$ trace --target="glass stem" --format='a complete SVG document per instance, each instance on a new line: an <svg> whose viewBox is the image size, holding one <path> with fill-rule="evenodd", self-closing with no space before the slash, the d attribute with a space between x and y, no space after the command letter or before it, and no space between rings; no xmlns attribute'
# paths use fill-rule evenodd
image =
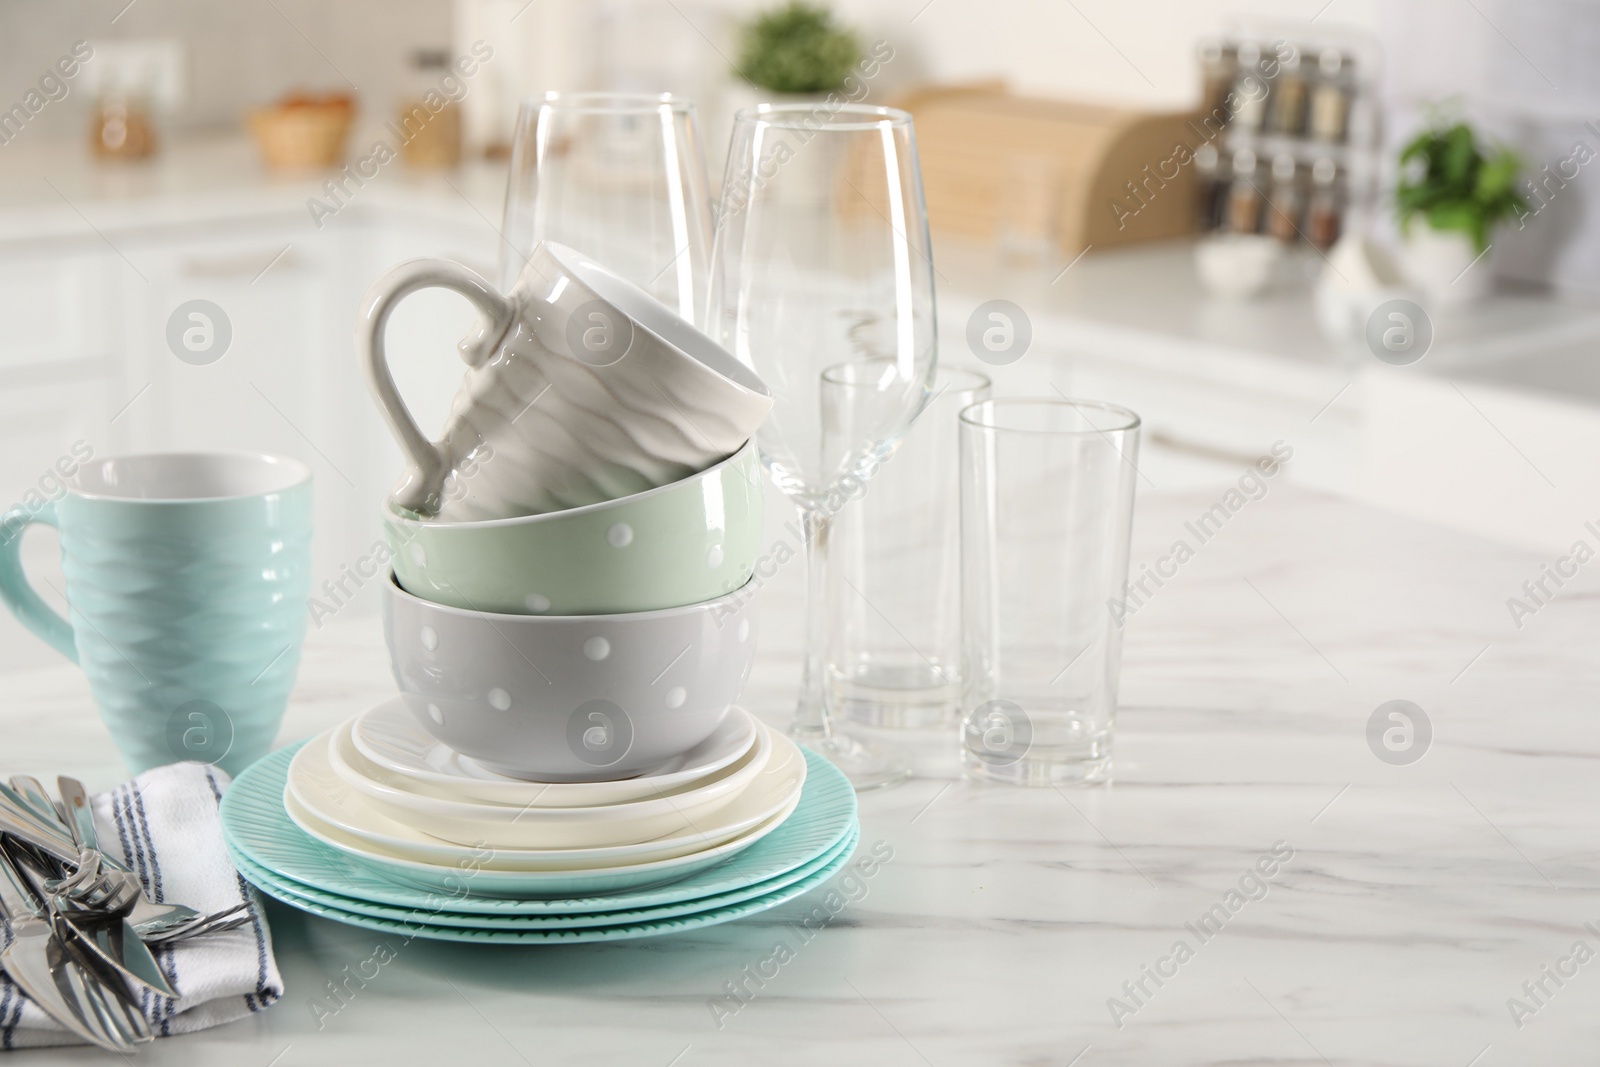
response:
<svg viewBox="0 0 1600 1067"><path fill-rule="evenodd" d="M826 697L826 678L828 651L827 584L826 573L831 517L822 508L802 507L801 513L807 571L806 648L792 734L796 738L813 740L831 738L833 730Z"/></svg>

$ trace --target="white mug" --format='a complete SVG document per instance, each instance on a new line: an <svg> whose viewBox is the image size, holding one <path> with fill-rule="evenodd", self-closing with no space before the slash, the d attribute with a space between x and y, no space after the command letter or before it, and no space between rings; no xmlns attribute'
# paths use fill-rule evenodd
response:
<svg viewBox="0 0 1600 1067"><path fill-rule="evenodd" d="M682 479L735 453L754 432L774 403L770 392L755 372L646 292L571 249L549 242L536 246L510 294L501 296L481 275L448 260L416 260L398 266L381 277L366 298L356 340L367 378L383 415L411 465L391 495L395 504L424 516L447 521L487 520L547 512L619 498ZM439 441L430 443L399 396L386 360L383 335L391 313L406 295L435 286L461 293L481 309L486 319L458 348L469 368Z"/></svg>

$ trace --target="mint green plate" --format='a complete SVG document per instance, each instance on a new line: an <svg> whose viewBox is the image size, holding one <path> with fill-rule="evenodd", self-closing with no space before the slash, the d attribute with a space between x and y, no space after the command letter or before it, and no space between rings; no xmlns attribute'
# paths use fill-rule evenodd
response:
<svg viewBox="0 0 1600 1067"><path fill-rule="evenodd" d="M377 918L326 906L305 899L280 896L271 886L259 886L264 893L300 910L357 927L415 938L485 944L582 943L634 939L671 934L727 922L778 906L820 886L847 863L853 850L853 846L839 850L826 864L808 876L771 893L737 903L669 918L613 925L547 929L498 929L449 927L422 921L411 922Z"/></svg>
<svg viewBox="0 0 1600 1067"><path fill-rule="evenodd" d="M351 862L348 857L308 836L291 822L281 802L288 766L299 744L272 753L243 772L223 796L220 818L229 852L246 876L245 866L264 870L275 881L303 896L311 889L341 897L429 914L443 910L474 915L585 915L673 904L734 892L775 879L829 852L857 827L855 794L847 779L830 762L807 751L807 776L797 808L781 826L747 849L675 881L629 886L627 868L589 874L575 873L561 891L569 896L540 899L512 899L471 894L471 871L460 871L460 893L431 891L384 878Z"/></svg>
<svg viewBox="0 0 1600 1067"><path fill-rule="evenodd" d="M523 930L601 927L644 923L712 911L776 893L830 865L842 855L848 858L855 848L859 834L853 827L842 840L821 856L775 878L725 893L674 903L632 909L581 914L482 915L443 910L405 909L332 894L281 879L237 856L236 865L246 879L270 895L294 907L347 913L411 925L419 923L431 926L485 930Z"/></svg>

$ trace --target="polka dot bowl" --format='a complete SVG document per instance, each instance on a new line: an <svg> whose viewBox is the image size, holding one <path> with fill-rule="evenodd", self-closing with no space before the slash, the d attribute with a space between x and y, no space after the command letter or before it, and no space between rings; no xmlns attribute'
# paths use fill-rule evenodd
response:
<svg viewBox="0 0 1600 1067"><path fill-rule="evenodd" d="M710 735L739 696L750 671L757 643L755 590L748 584L732 593L689 606L625 614L537 615L484 612L435 603L407 593L391 575L384 589L384 626L394 675L408 707L421 726L442 743L493 770L529 780L559 782L616 780L629 777L694 747Z"/></svg>
<svg viewBox="0 0 1600 1067"><path fill-rule="evenodd" d="M756 444L751 441L729 458L688 478L640 493L572 509L504 519L443 523L414 517L390 501L384 514L390 561L402 587L423 599L456 607L511 614L588 615L647 611L701 603L742 587L753 574L761 539L763 484Z"/></svg>

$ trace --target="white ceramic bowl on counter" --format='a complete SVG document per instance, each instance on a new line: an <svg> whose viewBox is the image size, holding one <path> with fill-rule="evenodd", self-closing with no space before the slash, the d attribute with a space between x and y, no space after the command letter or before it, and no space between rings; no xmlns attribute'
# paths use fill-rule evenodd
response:
<svg viewBox="0 0 1600 1067"><path fill-rule="evenodd" d="M707 602L684 607L618 615L542 616L479 612L427 602L404 591L391 576L384 589L384 626L395 680L418 723L438 740L496 772L530 780L556 782L605 781L630 777L697 746L717 728L740 694L753 662L757 638L755 598L748 587Z"/></svg>
<svg viewBox="0 0 1600 1067"><path fill-rule="evenodd" d="M1232 299L1243 299L1258 296L1270 288L1276 279L1285 254L1282 242L1270 236L1251 234L1218 234L1201 238L1194 246L1195 263L1201 283L1211 295Z"/></svg>

